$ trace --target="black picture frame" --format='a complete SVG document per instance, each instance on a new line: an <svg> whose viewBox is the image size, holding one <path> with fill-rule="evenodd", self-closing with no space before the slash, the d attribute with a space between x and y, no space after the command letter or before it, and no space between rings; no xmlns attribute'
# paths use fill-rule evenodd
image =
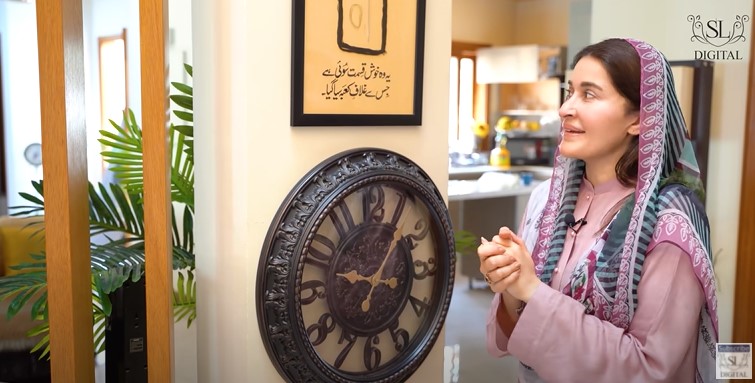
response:
<svg viewBox="0 0 755 383"><path fill-rule="evenodd" d="M422 112L426 0L293 0L292 15L292 45L291 126L390 126L397 125L416 126L422 124Z"/></svg>

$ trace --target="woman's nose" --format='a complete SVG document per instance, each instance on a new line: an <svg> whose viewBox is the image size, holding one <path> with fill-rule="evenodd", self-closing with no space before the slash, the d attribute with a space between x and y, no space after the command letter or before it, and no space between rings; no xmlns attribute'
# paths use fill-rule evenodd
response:
<svg viewBox="0 0 755 383"><path fill-rule="evenodd" d="M568 117L574 116L574 109L571 98L564 101L564 102L559 109L559 115L562 119Z"/></svg>

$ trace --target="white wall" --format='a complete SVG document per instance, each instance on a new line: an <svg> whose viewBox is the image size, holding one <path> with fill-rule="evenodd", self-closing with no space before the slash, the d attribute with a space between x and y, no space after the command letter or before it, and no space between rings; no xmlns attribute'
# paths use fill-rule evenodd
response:
<svg viewBox="0 0 755 383"><path fill-rule="evenodd" d="M719 285L718 298L720 342L728 342L731 338L733 314L738 223L742 171L743 141L745 122L749 52L751 23L745 25L746 41L726 47L741 50L743 61L715 61L713 99L710 138L707 202L707 211L710 219L712 248L714 254L720 254L714 266ZM631 2L620 2L604 0L593 0L592 28L592 42L615 36L635 37L647 41L662 51L671 60L694 59L694 50L703 46L691 41L692 29L686 17L691 14L700 14L703 20L722 19L731 27L735 15L752 15L753 0L739 0L712 2L705 0L639 0Z"/></svg>
<svg viewBox="0 0 755 383"><path fill-rule="evenodd" d="M448 64L451 36L451 0L434 0L427 3L425 51L423 125L418 127L290 127L291 27L291 1L251 2L247 0L193 0L194 80L196 138L196 236L198 283L198 366L200 382L282 381L265 352L258 328L255 305L257 269L262 243L269 226L284 197L300 178L317 163L342 150L369 145L386 148L406 154L427 171L445 194L447 186L447 152ZM440 382L443 375L443 339L442 335L426 361L409 381L418 382Z"/></svg>
<svg viewBox="0 0 755 383"><path fill-rule="evenodd" d="M141 102L140 87L140 58L139 9L137 0L83 0L85 64L87 144L89 180L95 183L103 179L104 165L100 155L102 148L101 144L96 140L100 138L99 130L102 129L100 115L99 50L99 38L119 35L125 27L126 31L127 91L128 108L133 110L138 122L140 121ZM121 122L122 116L105 116L117 122Z"/></svg>
<svg viewBox="0 0 755 383"><path fill-rule="evenodd" d="M192 58L192 25L191 21L192 13L191 0L169 0L169 18L170 36L168 57L169 63L169 81L192 85L192 80L184 70L184 64L193 65ZM174 333L175 383L197 383L197 332L198 326L195 321L188 329L184 320L174 325ZM170 93L178 93L171 85ZM171 103L171 108L174 109L175 105ZM172 113L171 118L176 121ZM178 278L174 276L174 281Z"/></svg>
<svg viewBox="0 0 755 383"><path fill-rule="evenodd" d="M5 116L5 136L6 166L8 173L8 206L24 205L24 200L18 196L18 192L33 192L30 182L42 178L42 171L24 161L23 151L29 143L41 142L37 37L35 4L10 1L0 1L0 48L2 52L3 108ZM127 28L128 94L128 103L139 118L140 112L140 81L138 0L83 0L85 88L88 164L89 179L95 182L102 179L103 167L99 153L101 148L98 142L100 125L98 38L119 34L123 28Z"/></svg>
<svg viewBox="0 0 755 383"><path fill-rule="evenodd" d="M169 53L170 75L169 77L171 82L180 82L186 84L191 84L191 78L185 73L183 65L186 63L192 65L192 15L191 0L169 0L169 24L170 30ZM171 86L171 93L177 92Z"/></svg>
<svg viewBox="0 0 755 383"><path fill-rule="evenodd" d="M42 178L42 169L28 164L24 158L23 151L29 144L41 142L41 121L39 101L39 85L36 16L35 5L18 2L0 1L0 48L1 58L3 107L5 130L5 145L7 177L8 206L22 205L24 201L17 194L22 191L34 193L30 181Z"/></svg>

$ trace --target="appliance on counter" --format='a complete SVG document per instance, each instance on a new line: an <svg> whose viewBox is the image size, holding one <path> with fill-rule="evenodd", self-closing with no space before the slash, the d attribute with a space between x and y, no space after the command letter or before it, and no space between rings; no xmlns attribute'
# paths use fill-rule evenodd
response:
<svg viewBox="0 0 755 383"><path fill-rule="evenodd" d="M505 146L508 151L510 166L531 165L551 166L560 131L560 120L557 111L563 101L563 85L566 75L566 46L537 45L525 45L499 46L477 49L476 82L489 86L487 118L491 126L495 124L497 132L505 134ZM490 135L492 140L497 135Z"/></svg>
<svg viewBox="0 0 755 383"><path fill-rule="evenodd" d="M507 145L510 155L511 165L529 165L552 166L554 153L557 143L557 137L543 136L534 136L525 135L521 136L508 137Z"/></svg>
<svg viewBox="0 0 755 383"><path fill-rule="evenodd" d="M503 110L496 124L496 131L505 133L506 139L506 146L509 152L511 165L535 165L550 166L553 162L555 149L557 145L560 132L560 119L557 111L539 111Z"/></svg>

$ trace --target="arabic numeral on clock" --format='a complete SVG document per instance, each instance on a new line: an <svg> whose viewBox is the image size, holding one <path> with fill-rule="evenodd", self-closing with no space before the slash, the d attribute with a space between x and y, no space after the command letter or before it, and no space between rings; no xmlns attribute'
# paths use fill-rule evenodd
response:
<svg viewBox="0 0 755 383"><path fill-rule="evenodd" d="M357 340L357 336L349 333L343 330L339 339L338 344L343 344L345 340L346 344L339 354L334 363L334 367L340 368L353 347Z"/></svg>
<svg viewBox="0 0 755 383"><path fill-rule="evenodd" d="M336 325L332 315L329 313L325 313L319 318L318 322L311 325L307 327L307 333L311 339L314 333L316 333L316 336L314 340L311 340L312 345L316 346L324 342L328 334L333 331L336 327Z"/></svg>
<svg viewBox="0 0 755 383"><path fill-rule="evenodd" d="M322 299L326 297L325 288L325 282L318 280L311 280L302 283L301 286L302 291L301 294L301 304L306 305L313 303L317 298Z"/></svg>
<svg viewBox="0 0 755 383"><path fill-rule="evenodd" d="M337 208L332 210L328 215L333 223L336 230L338 232L339 238L344 238L350 230L356 227L348 205L344 201L337 206Z"/></svg>
<svg viewBox="0 0 755 383"><path fill-rule="evenodd" d="M336 245L327 237L316 233L309 248L308 256L305 259L305 263L321 268L327 271L328 270L330 261L336 252Z"/></svg>
<svg viewBox="0 0 755 383"><path fill-rule="evenodd" d="M414 278L419 280L424 279L428 276L434 276L436 272L437 268L436 262L434 256L426 261L420 260L415 260L413 263L414 267L413 271L414 275Z"/></svg>
<svg viewBox="0 0 755 383"><path fill-rule="evenodd" d="M418 242L424 239L428 234L430 229L429 225L425 219L420 219L415 223L414 227L415 233L410 233L405 236L405 240L409 246L411 250L415 249L419 245L414 242Z"/></svg>
<svg viewBox="0 0 755 383"><path fill-rule="evenodd" d="M426 297L421 300L409 294L409 300L411 305L415 312L418 317L422 317L426 311L430 308L428 298Z"/></svg>
<svg viewBox="0 0 755 383"><path fill-rule="evenodd" d="M385 201L385 195L382 187L376 186L371 186L364 191L362 202L363 204L363 221L369 223L377 222L378 223L382 222L385 216L385 211L384 207Z"/></svg>
<svg viewBox="0 0 755 383"><path fill-rule="evenodd" d="M399 198L397 203L390 223L396 228L406 205L406 201L408 196L404 193L397 193Z"/></svg>
<svg viewBox="0 0 755 383"><path fill-rule="evenodd" d="M409 339L409 335L408 331L398 327L399 323L398 320L396 320L390 324L388 328L392 339L393 340L395 349L399 352L403 350L408 343Z"/></svg>
<svg viewBox="0 0 755 383"><path fill-rule="evenodd" d="M364 363L365 367L368 371L372 371L380 365L381 356L381 352L379 348L372 346L374 345L378 345L380 342L378 335L373 335L368 338L365 344L364 353Z"/></svg>

